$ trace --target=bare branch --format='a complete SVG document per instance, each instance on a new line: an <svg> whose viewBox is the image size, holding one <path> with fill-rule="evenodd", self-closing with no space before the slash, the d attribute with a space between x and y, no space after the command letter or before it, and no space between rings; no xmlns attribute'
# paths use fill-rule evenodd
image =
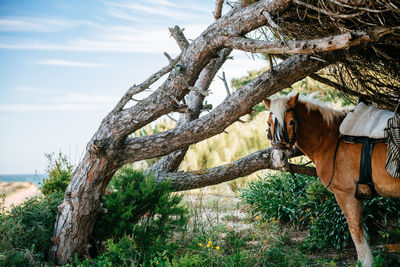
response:
<svg viewBox="0 0 400 267"><path fill-rule="evenodd" d="M173 111L177 112L182 113L187 113L188 111L188 105L183 104L181 105L175 110Z"/></svg>
<svg viewBox="0 0 400 267"><path fill-rule="evenodd" d="M178 26L173 27L175 28L169 28L169 30L172 36L173 36L181 50L184 51L189 45L189 43L185 36L184 37L183 30Z"/></svg>
<svg viewBox="0 0 400 267"><path fill-rule="evenodd" d="M272 55L270 54L268 54L269 63L271 71L273 71L273 64Z"/></svg>
<svg viewBox="0 0 400 267"><path fill-rule="evenodd" d="M228 84L226 80L225 72L223 70L222 75L222 77L218 77L223 81L227 95L228 98L231 94L230 91Z"/></svg>
<svg viewBox="0 0 400 267"><path fill-rule="evenodd" d="M166 116L170 119L176 123L178 123L178 120L177 120L168 114Z"/></svg>
<svg viewBox="0 0 400 267"><path fill-rule="evenodd" d="M201 111L205 111L212 110L213 107L212 104L206 104L205 106L204 104L201 110Z"/></svg>
<svg viewBox="0 0 400 267"><path fill-rule="evenodd" d="M169 61L170 62L174 61L173 60L170 55L166 52L163 53L166 58L167 56L167 58Z"/></svg>
<svg viewBox="0 0 400 267"><path fill-rule="evenodd" d="M346 92L356 97L363 97L366 99L370 98L369 97L363 94L354 92L354 91L346 87L331 80L321 76L317 74L310 74L309 77L319 82L334 88L341 92Z"/></svg>
<svg viewBox="0 0 400 267"><path fill-rule="evenodd" d="M262 13L266 18L268 22L268 23L271 27L275 29L279 29L279 26L273 21L272 17L268 11L263 11L263 13Z"/></svg>
<svg viewBox="0 0 400 267"><path fill-rule="evenodd" d="M120 112L125 106L132 98L135 95L147 89L160 78L167 73L169 73L175 66L179 61L181 56L179 56L174 59L171 59L169 65L165 67L164 67L157 72L152 75L141 84L139 85L134 85L128 89L128 90L125 94L120 100L115 107L114 106L113 112Z"/></svg>
<svg viewBox="0 0 400 267"><path fill-rule="evenodd" d="M322 62L326 61L325 60L318 57L312 56L310 56L310 59L317 60Z"/></svg>
<svg viewBox="0 0 400 267"><path fill-rule="evenodd" d="M217 19L221 18L223 4L224 2L224 0L216 0L216 6L215 10L214 15L215 20L219 20Z"/></svg>
<svg viewBox="0 0 400 267"><path fill-rule="evenodd" d="M212 112L200 118L188 123L182 125L172 130L150 136L127 139L125 143L125 150L121 151L123 163L164 155L186 146L205 139L222 132L231 124L236 121L242 116L251 112L252 107L274 93L280 90L326 66L331 62L335 62L340 59L343 53L338 52L326 54L323 58L328 62L313 61L304 55L297 55L291 57L277 65L273 74L269 71L265 72L251 82L247 84L227 98L224 103L215 108Z"/></svg>
<svg viewBox="0 0 400 267"><path fill-rule="evenodd" d="M231 163L216 167L202 170L172 173L156 173L156 181L159 182L166 180L170 180L171 184L171 188L175 191L179 191L200 188L205 186L217 184L235 179L241 177L249 175L259 170L266 169L279 170L272 165L270 157L271 148L258 151ZM292 172L313 176L317 176L316 169L312 167L300 166L291 164Z"/></svg>
<svg viewBox="0 0 400 267"><path fill-rule="evenodd" d="M337 14L329 12L328 11L317 7L307 3L305 3L299 0L294 0L294 1L296 4L304 6L320 13L322 13L329 16L333 18L339 18L346 19L355 17L359 16L362 12L360 12L352 14L347 14L345 15L341 14Z"/></svg>
<svg viewBox="0 0 400 267"><path fill-rule="evenodd" d="M204 96L208 96L209 93L208 92L198 88L194 86L189 86L188 89L192 91L200 94Z"/></svg>
<svg viewBox="0 0 400 267"><path fill-rule="evenodd" d="M386 28L378 27L367 32L365 31L358 31L345 33L322 38L298 41L289 41L285 42L277 41L270 41L256 40L244 37L235 37L227 39L225 43L226 46L232 48L254 53L281 54L312 54L318 52L323 52L347 48L364 43L375 42L384 36L393 32L400 27Z"/></svg>

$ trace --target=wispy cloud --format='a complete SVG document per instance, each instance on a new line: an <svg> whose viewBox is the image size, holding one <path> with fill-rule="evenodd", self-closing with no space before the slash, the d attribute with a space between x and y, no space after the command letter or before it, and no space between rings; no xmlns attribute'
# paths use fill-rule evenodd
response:
<svg viewBox="0 0 400 267"><path fill-rule="evenodd" d="M12 104L0 105L0 112L28 112L49 111L70 111L93 110L101 110L105 108L105 106L103 105L89 104L78 104L70 103L68 104L40 104L42 105L36 104Z"/></svg>
<svg viewBox="0 0 400 267"><path fill-rule="evenodd" d="M134 20L135 17L139 15L144 15L149 16L154 15L175 20L189 20L203 15L198 13L210 13L210 11L205 9L202 7L194 5L191 7L187 7L185 10L177 8L177 6L168 1L160 0L151 0L153 1L148 1L142 4L140 3L133 3L105 2L106 6L108 7L108 11L110 15L123 19ZM158 17L152 17L152 20L156 19ZM192 12L195 10L197 12Z"/></svg>
<svg viewBox="0 0 400 267"><path fill-rule="evenodd" d="M105 32L100 39L85 39L81 38L68 41L63 43L40 42L27 39L16 39L0 40L0 49L25 50L36 50L59 51L76 51L99 52L117 52L140 53L161 53L165 51L172 53L178 53L179 49L173 40L168 36L167 29L163 32L154 32L138 36L127 37L126 35L117 33L109 33L109 39L105 38Z"/></svg>
<svg viewBox="0 0 400 267"><path fill-rule="evenodd" d="M64 51L111 52L138 53L152 53L159 54L163 52L174 53L180 53L179 49L169 32L167 27L179 24L179 20L187 22L182 26L186 28L185 34L187 38L194 38L204 30L210 22L207 18L212 19L211 13L195 1L189 5L182 7L169 0L150 0L130 2L105 1L101 8L104 13L101 27L94 23L84 20L56 19L49 19L30 17L14 17L0 18L0 49L19 50ZM110 67L105 65L93 65L89 62L85 64L77 64L66 62L43 62L42 64L63 66L100 67ZM10 35L3 31L26 31L47 32L47 34L34 34L27 35L23 32ZM68 29L77 27L77 31L71 31L61 37L56 34L54 39L52 33ZM91 29L82 29L81 25L92 25ZM116 17L125 21L116 20ZM166 26L166 22L171 23Z"/></svg>
<svg viewBox="0 0 400 267"><path fill-rule="evenodd" d="M112 64L100 63L88 62L74 61L55 59L45 59L43 60L38 62L39 65L61 66L66 67L88 67L103 68L107 68L114 67L116 66Z"/></svg>
<svg viewBox="0 0 400 267"><path fill-rule="evenodd" d="M112 107L119 100L119 96L112 95L90 94L83 94L83 93L60 91L43 88L38 88L26 86L22 86L15 88L15 90L23 93L28 96L31 95L41 99L41 103L17 103L0 105L0 112L15 112L38 111L55 111L78 110L97 110L104 109L106 107Z"/></svg>
<svg viewBox="0 0 400 267"><path fill-rule="evenodd" d="M168 6L174 7L177 5L170 2L171 1L163 0L148 0L148 2L155 3L153 4Z"/></svg>
<svg viewBox="0 0 400 267"><path fill-rule="evenodd" d="M59 19L47 18L25 17L9 17L0 19L0 31L9 31L32 32L55 32L62 31L83 25L88 26L96 26L96 24L92 22L83 20L75 20Z"/></svg>

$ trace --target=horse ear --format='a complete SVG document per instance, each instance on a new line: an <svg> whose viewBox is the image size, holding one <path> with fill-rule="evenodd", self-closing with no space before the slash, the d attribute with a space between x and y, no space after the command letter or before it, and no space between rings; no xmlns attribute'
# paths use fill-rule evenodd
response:
<svg viewBox="0 0 400 267"><path fill-rule="evenodd" d="M296 95L291 97L288 102L288 108L293 108L296 104L298 100L299 94L298 92Z"/></svg>
<svg viewBox="0 0 400 267"><path fill-rule="evenodd" d="M270 108L271 100L269 99L265 99L264 101L265 105L268 109Z"/></svg>

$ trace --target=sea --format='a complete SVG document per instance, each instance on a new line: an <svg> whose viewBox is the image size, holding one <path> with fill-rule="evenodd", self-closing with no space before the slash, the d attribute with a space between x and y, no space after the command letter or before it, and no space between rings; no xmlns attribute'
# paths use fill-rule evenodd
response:
<svg viewBox="0 0 400 267"><path fill-rule="evenodd" d="M0 174L0 182L29 182L40 185L42 181L48 175L44 174L40 174L36 173L34 174L10 174L4 175Z"/></svg>

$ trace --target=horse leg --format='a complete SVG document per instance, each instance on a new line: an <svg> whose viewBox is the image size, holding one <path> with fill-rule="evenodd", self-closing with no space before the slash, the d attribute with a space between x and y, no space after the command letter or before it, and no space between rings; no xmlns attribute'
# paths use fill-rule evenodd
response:
<svg viewBox="0 0 400 267"><path fill-rule="evenodd" d="M361 262L363 267L368 267L372 266L373 261L373 257L370 250L366 236L363 229L362 222L362 201L355 199L353 193L335 192L335 196L338 203L347 220L351 236L356 248L358 258Z"/></svg>

